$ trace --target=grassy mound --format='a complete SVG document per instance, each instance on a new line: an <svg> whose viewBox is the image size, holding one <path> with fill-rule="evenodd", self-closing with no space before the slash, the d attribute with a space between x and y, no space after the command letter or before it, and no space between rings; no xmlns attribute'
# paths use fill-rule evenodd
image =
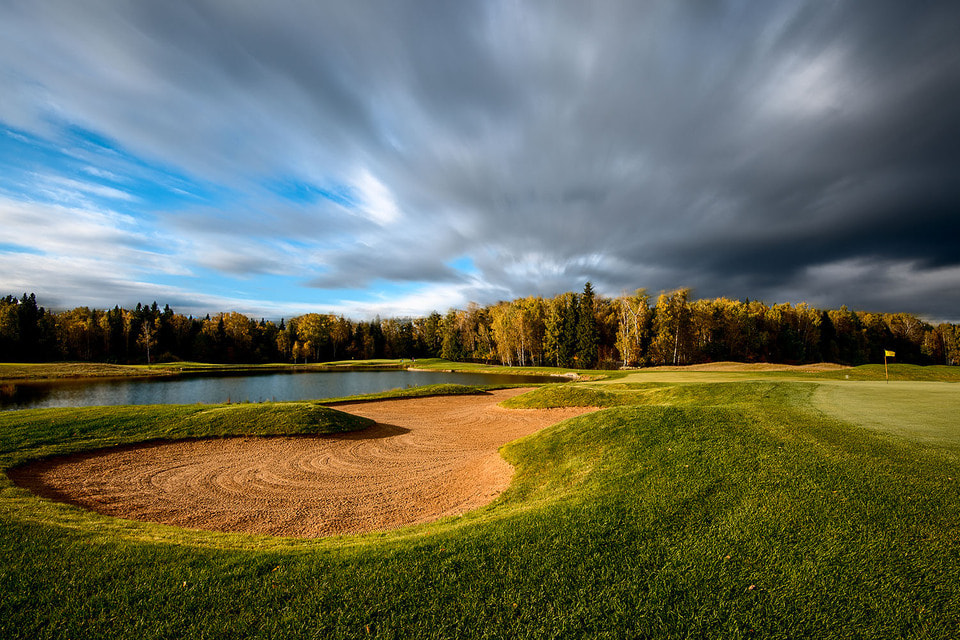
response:
<svg viewBox="0 0 960 640"><path fill-rule="evenodd" d="M214 405L160 405L47 409L5 412L0 415L0 467L7 468L30 459L150 440L252 435L257 436L322 434L360 430L372 425L374 421L308 402Z"/></svg>
<svg viewBox="0 0 960 640"><path fill-rule="evenodd" d="M73 378L121 377L149 376L157 373L152 369L148 367L102 363L61 362L57 363L0 363L0 380L9 380L13 381Z"/></svg>
<svg viewBox="0 0 960 640"><path fill-rule="evenodd" d="M519 472L507 498L535 506L534 512L517 517L551 540L539 550L537 573L560 598L552 601L560 612L570 608L623 624L623 637L949 637L960 613L960 569L955 564L960 518L956 461L908 444L880 439L798 408L806 394L798 390L793 407L779 402L747 408L717 407L617 407L579 418L507 446L504 452ZM603 626L581 627L581 633L603 635ZM549 525L534 525L536 518L552 520Z"/></svg>
<svg viewBox="0 0 960 640"><path fill-rule="evenodd" d="M467 395L484 393L486 388L482 386L475 386L450 383L442 383L438 384L427 385L345 397L328 400L317 400L320 404L333 405L347 403L396 399L451 395Z"/></svg>
<svg viewBox="0 0 960 640"><path fill-rule="evenodd" d="M567 406L610 407L628 405L703 406L744 405L768 400L782 395L786 383L778 381L751 380L714 383L698 382L673 383L653 382L604 383L595 387L580 385L549 385L503 402L503 406L510 408L549 408ZM812 390L812 386L794 382L789 388ZM691 376L695 381L699 376Z"/></svg>
<svg viewBox="0 0 960 640"><path fill-rule="evenodd" d="M619 404L618 397L612 393L583 386L567 384L552 384L543 386L521 395L506 400L500 404L507 408L532 408L536 409L564 407L607 407Z"/></svg>
<svg viewBox="0 0 960 640"><path fill-rule="evenodd" d="M630 397L630 404L666 405L675 406L706 406L749 405L780 397L789 389L793 391L812 388L809 384L801 383L786 384L781 382L753 381L715 383L686 383L670 385L658 385L652 388L636 390Z"/></svg>

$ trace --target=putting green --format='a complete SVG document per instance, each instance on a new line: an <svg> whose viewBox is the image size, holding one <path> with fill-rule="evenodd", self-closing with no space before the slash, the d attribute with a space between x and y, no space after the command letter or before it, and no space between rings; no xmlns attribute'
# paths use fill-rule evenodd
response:
<svg viewBox="0 0 960 640"><path fill-rule="evenodd" d="M815 407L830 416L865 427L918 441L924 444L940 446L960 451L960 384L933 382L823 382L819 385L812 398Z"/></svg>

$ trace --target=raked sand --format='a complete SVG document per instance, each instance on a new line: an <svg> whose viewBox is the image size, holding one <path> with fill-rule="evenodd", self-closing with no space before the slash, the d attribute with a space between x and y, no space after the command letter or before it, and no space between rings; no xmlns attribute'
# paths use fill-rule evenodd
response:
<svg viewBox="0 0 960 640"><path fill-rule="evenodd" d="M10 471L13 482L42 496L80 506L108 515L198 529L306 537L384 530L459 514L489 503L509 485L513 468L498 455L499 446L562 420L593 410L584 408L514 410L496 406L502 401L526 390L510 389L479 395L430 397L338 405L336 409L376 420L377 425L361 432L313 437L245 437L152 443L108 449L42 461Z"/></svg>

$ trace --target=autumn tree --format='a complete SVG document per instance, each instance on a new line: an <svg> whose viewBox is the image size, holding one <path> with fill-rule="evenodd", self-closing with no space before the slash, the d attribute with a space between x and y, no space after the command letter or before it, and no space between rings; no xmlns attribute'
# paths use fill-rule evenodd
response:
<svg viewBox="0 0 960 640"><path fill-rule="evenodd" d="M803 362L810 362L815 360L817 356L817 347L819 343L821 330L820 317L816 309L812 308L804 301L796 305L793 310L793 325L798 337L800 348L800 355L799 360Z"/></svg>
<svg viewBox="0 0 960 640"><path fill-rule="evenodd" d="M656 334L651 346L651 353L654 360L657 364L670 364L674 365L687 363L688 351L693 341L688 303L689 289L684 288L676 290L670 293L661 293L656 304L654 320Z"/></svg>
<svg viewBox="0 0 960 640"><path fill-rule="evenodd" d="M287 360L293 357L292 351L293 343L291 340L290 335L286 330L279 330L275 338L277 350L282 360Z"/></svg>
<svg viewBox="0 0 960 640"><path fill-rule="evenodd" d="M855 365L863 364L868 361L862 325L859 317L844 305L838 310L831 310L827 312L833 326L837 349L837 361L844 364Z"/></svg>
<svg viewBox="0 0 960 640"><path fill-rule="evenodd" d="M248 361L252 355L252 350L255 328L255 323L246 315L235 312L221 313L219 316L222 321L224 338L223 348L227 361L238 362Z"/></svg>
<svg viewBox="0 0 960 640"><path fill-rule="evenodd" d="M490 310L491 330L500 360L503 364L514 365L541 364L543 360L544 348L545 324L543 319L545 308L544 299L537 297L529 297L509 302L501 302Z"/></svg>
<svg viewBox="0 0 960 640"><path fill-rule="evenodd" d="M306 345L295 339L291 347L291 353L295 364L299 362L302 359L305 365L310 352L309 342Z"/></svg>
<svg viewBox="0 0 960 640"><path fill-rule="evenodd" d="M617 299L617 309L618 327L616 337L616 345L623 367L638 365L642 362L644 347L648 339L649 333L651 312L649 306L649 297L645 289L637 289L632 296L624 295Z"/></svg>
<svg viewBox="0 0 960 640"><path fill-rule="evenodd" d="M20 344L18 308L17 310L18 302L13 296L8 296L0 300L0 356L5 360L8 358L15 358L14 354L19 352Z"/></svg>
<svg viewBox="0 0 960 640"><path fill-rule="evenodd" d="M389 318L382 321L380 325L384 340L384 356L392 358L409 358L414 348L414 328L411 320Z"/></svg>
<svg viewBox="0 0 960 640"><path fill-rule="evenodd" d="M545 328L544 318L546 311L546 304L543 298L536 296L531 296L520 301L521 312L523 317L524 341L530 357L531 364L542 365L544 360L544 350Z"/></svg>
<svg viewBox="0 0 960 640"><path fill-rule="evenodd" d="M960 365L960 325L953 325L946 323L942 323L937 326L937 330L941 337L943 344L943 364L952 365Z"/></svg>
<svg viewBox="0 0 960 640"><path fill-rule="evenodd" d="M353 328L351 323L341 315L332 320L330 330L330 340L333 351L332 356L336 361L339 348L347 344L349 341L353 332Z"/></svg>
<svg viewBox="0 0 960 640"><path fill-rule="evenodd" d="M295 326L296 334L302 345L310 343L310 351L307 357L311 358L316 362L321 360L320 352L323 345L330 341L330 320L329 316L316 313L309 313L290 320Z"/></svg>
<svg viewBox="0 0 960 640"><path fill-rule="evenodd" d="M617 301L598 294L594 299L594 311L597 333L597 366L604 368L616 365L619 359L616 343L619 324Z"/></svg>
<svg viewBox="0 0 960 640"><path fill-rule="evenodd" d="M893 348L896 352L898 361L903 362L919 362L922 358L922 344L925 333L929 325L910 313L896 313L887 316L887 324L892 335Z"/></svg>
<svg viewBox="0 0 960 640"><path fill-rule="evenodd" d="M404 357L422 355L523 364L589 367L616 359L625 365L646 363L680 364L721 359L797 363L828 359L851 364L882 361L884 349L896 350L898 362L960 364L960 326L944 322L934 327L914 315L813 308L806 303L769 305L757 300L706 299L690 301L688 289L662 293L653 309L643 290L611 300L596 294L588 283L581 294L567 292L546 300L532 296L485 307L471 302L465 311L451 309L444 317L435 312L424 318L393 318L355 323L339 315L307 314L278 325L262 318L258 321L237 313L223 313L200 320L177 314L168 306L138 304L132 310L118 306L105 310L83 307L52 313L37 305L35 294L0 297L0 358L9 361L69 359L134 362L144 357L151 362L171 358L193 359L211 362L261 362L281 360L321 360L331 357Z"/></svg>
<svg viewBox="0 0 960 640"><path fill-rule="evenodd" d="M142 322L140 334L137 341L138 345L145 351L148 365L152 363L151 356L151 350L156 344L156 332L153 321L149 321Z"/></svg>
<svg viewBox="0 0 960 640"><path fill-rule="evenodd" d="M118 305L104 312L98 319L99 330L103 346L104 359L115 361L120 360L124 349L123 344L123 313Z"/></svg>
<svg viewBox="0 0 960 640"><path fill-rule="evenodd" d="M945 342L944 337L939 328L930 327L925 333L921 351L923 355L929 362L939 364L943 363L945 358Z"/></svg>
<svg viewBox="0 0 960 640"><path fill-rule="evenodd" d="M441 331L442 339L440 357L447 360L456 361L463 358L463 347L459 329L458 314L456 310L451 308L443 318L441 325Z"/></svg>
<svg viewBox="0 0 960 640"><path fill-rule="evenodd" d="M520 323L518 310L510 302L501 302L490 309L491 327L499 358L501 363L510 366L520 364L523 350L518 327Z"/></svg>
<svg viewBox="0 0 960 640"><path fill-rule="evenodd" d="M371 359L383 355L383 351L384 339L381 327L381 321L378 315L372 322L358 323L357 333L360 340L360 345L361 357L365 359ZM362 335L359 327L363 327Z"/></svg>
<svg viewBox="0 0 960 640"><path fill-rule="evenodd" d="M91 356L92 328L91 310L86 307L78 307L56 315L55 323L56 329L56 336L62 356L72 360L89 360Z"/></svg>

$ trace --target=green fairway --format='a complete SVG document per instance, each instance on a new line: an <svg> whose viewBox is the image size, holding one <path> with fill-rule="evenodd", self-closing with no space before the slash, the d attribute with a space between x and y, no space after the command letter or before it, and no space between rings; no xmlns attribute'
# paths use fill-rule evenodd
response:
<svg viewBox="0 0 960 640"><path fill-rule="evenodd" d="M512 400L513 406L601 405L605 409L560 423L505 446L501 452L517 469L510 488L490 505L459 517L390 532L314 540L213 533L114 519L38 498L0 479L0 637L223 638L509 637L948 638L960 635L960 440L953 417L960 406L960 386L941 382L875 382L819 377L670 372L668 377L637 372L613 381L551 385ZM248 405L101 408L0 413L0 464L5 468L31 458L140 440L353 429L364 426L310 402Z"/></svg>

